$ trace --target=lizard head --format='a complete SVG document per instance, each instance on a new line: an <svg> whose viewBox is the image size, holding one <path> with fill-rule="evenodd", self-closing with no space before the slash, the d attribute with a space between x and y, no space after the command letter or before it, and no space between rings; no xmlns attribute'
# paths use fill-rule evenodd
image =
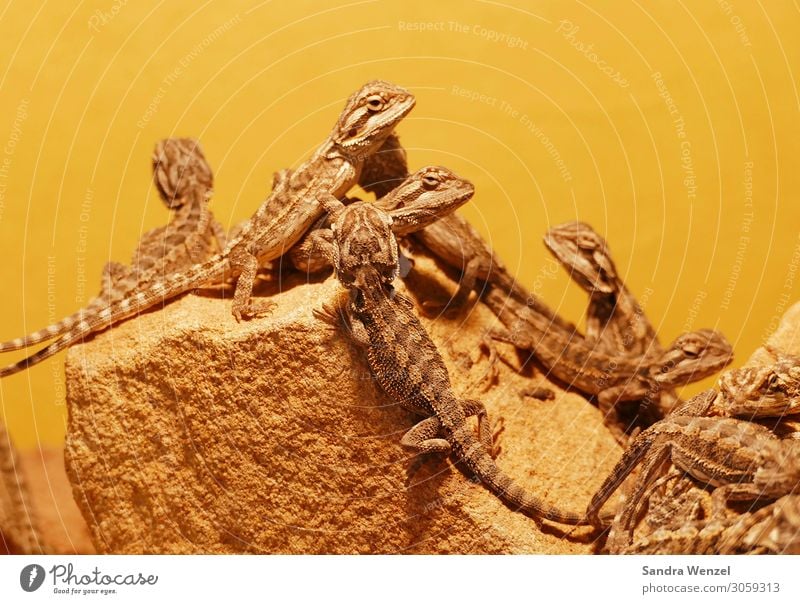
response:
<svg viewBox="0 0 800 604"><path fill-rule="evenodd" d="M570 273L570 277L584 289L590 292L610 294L618 290L616 268L612 260L605 240L586 223L576 221L557 226L549 230L544 239L545 245L556 258Z"/></svg>
<svg viewBox="0 0 800 604"><path fill-rule="evenodd" d="M376 80L367 83L350 97L334 129L333 140L338 147L350 155L367 155L377 150L398 124L414 107L415 98L409 91L385 81Z"/></svg>
<svg viewBox="0 0 800 604"><path fill-rule="evenodd" d="M475 189L471 182L462 178L447 168L440 166L428 166L418 170L404 180L401 184L375 203L376 206L390 213L394 219L393 232L399 236L421 229L458 208L472 198Z"/></svg>
<svg viewBox="0 0 800 604"><path fill-rule="evenodd" d="M685 385L705 378L719 371L732 361L733 353L732 346L722 334L714 330L708 329L703 329L683 334L677 338L654 366L654 373L653 377L657 383L663 387L675 387Z"/></svg>
<svg viewBox="0 0 800 604"><path fill-rule="evenodd" d="M373 270L379 274L384 283L389 284L396 278L399 272L399 258L397 242L391 229L393 220L387 213L365 202L357 202L344 208L337 214L331 227L334 237L334 247L333 262L336 275L343 286L349 289L360 286L359 280L365 273L365 269Z"/></svg>
<svg viewBox="0 0 800 604"><path fill-rule="evenodd" d="M152 157L154 180L162 200L168 208L173 209L181 207L190 197L193 190L201 188L206 192L213 188L213 175L198 141L191 138L170 138L158 141Z"/></svg>
<svg viewBox="0 0 800 604"><path fill-rule="evenodd" d="M792 356L778 355L777 361L771 365L741 368L729 371L720 377L719 386L722 393L721 401L717 403L724 415L735 417L778 417L800 412L800 359Z"/></svg>

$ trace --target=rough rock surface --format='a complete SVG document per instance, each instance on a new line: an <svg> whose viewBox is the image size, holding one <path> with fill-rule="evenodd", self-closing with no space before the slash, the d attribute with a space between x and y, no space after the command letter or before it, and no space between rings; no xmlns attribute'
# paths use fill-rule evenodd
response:
<svg viewBox="0 0 800 604"><path fill-rule="evenodd" d="M95 552L89 534L88 528L72 497L72 489L65 472L63 449L39 449L16 452L2 424L0 424L0 554L86 554Z"/></svg>
<svg viewBox="0 0 800 604"><path fill-rule="evenodd" d="M22 450L19 455L22 469L26 478L28 497L33 507L37 530L41 539L41 553L52 554L91 554L95 553L88 527L73 498L73 489L66 475L63 449L57 448L38 449Z"/></svg>
<svg viewBox="0 0 800 604"><path fill-rule="evenodd" d="M271 295L277 306L269 317L237 324L230 314L230 303L219 296L190 295L123 324L70 351L67 364L69 418L66 454L68 475L98 551L121 553L396 553L589 553L595 548L585 528L564 539L564 527L534 521L509 509L449 461L425 464L406 485L410 456L398 441L418 419L376 389L360 352L340 333L313 317L312 311L341 293L335 279L309 283L298 275L278 293L268 281L258 295ZM553 387L555 400L521 399L517 391L543 378L519 375L508 365L520 365L514 349L502 348L496 385L483 394L478 386L489 365L479 346L486 329L495 324L494 315L477 303L455 318L423 319L450 368L456 393L483 399L493 419L504 418L499 466L542 498L579 511L619 457L619 449L603 426L599 412L582 397ZM445 297L453 285L429 259L419 256L407 288L413 298L430 300Z"/></svg>

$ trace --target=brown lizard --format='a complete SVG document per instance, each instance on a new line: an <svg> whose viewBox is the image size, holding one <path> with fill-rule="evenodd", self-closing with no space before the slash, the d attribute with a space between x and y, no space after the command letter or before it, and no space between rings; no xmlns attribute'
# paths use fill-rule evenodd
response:
<svg viewBox="0 0 800 604"><path fill-rule="evenodd" d="M587 313L585 334L586 340L604 352L615 354L623 353L637 357L662 354L663 349L658 340L656 333L639 304L619 276L606 241L587 224L580 222L570 222L555 227L549 230L544 239L545 245L554 256L566 269L573 280L588 293L590 298Z"/></svg>
<svg viewBox="0 0 800 604"><path fill-rule="evenodd" d="M586 223L576 221L563 224L550 229L543 240L547 248L569 273L570 277L589 294L585 332L585 340L602 352L610 354L652 359L662 355L664 351L652 326L635 297L631 293L619 275L609 249L607 242ZM657 401L645 401L644 409L640 408L638 414L654 415L655 419L649 418L646 425L667 415L671 409L681 402L672 389L663 389L658 394ZM626 432L631 422L626 420L610 426L616 438L623 444L627 443ZM611 419L619 420L619 414L615 413Z"/></svg>
<svg viewBox="0 0 800 604"><path fill-rule="evenodd" d="M800 371L796 358L772 349L767 349L777 358L774 363L731 370L722 374L719 381L720 393L710 390L695 397L674 410L671 415L730 417L738 417L751 420L766 418L782 418L788 414L797 413L800 406ZM678 468L662 480L674 479L674 489L662 494L656 488L656 483L649 489L647 514L644 519L647 525L658 530L663 529L674 530L674 525L689 526L699 523L706 513L701 503L704 493L697 484ZM620 518L620 522L615 522L606 546L624 551L628 548L629 535L626 528L621 525L625 518ZM683 497L679 492L676 496L675 488L681 489L695 501L688 506L676 507ZM639 488L637 483L632 483L628 490ZM669 534L662 531L665 541L669 542ZM634 519L626 521L632 524ZM627 499L632 499L629 492Z"/></svg>
<svg viewBox="0 0 800 604"><path fill-rule="evenodd" d="M506 328L490 333L492 338L510 343L519 349L531 351L551 375L587 394L595 396L612 432L617 423L609 419L616 417L615 405L622 401L651 400L661 392L705 378L720 370L732 360L732 347L722 334L706 329L681 335L657 359L635 358L618 354L608 354L598 350L577 332L558 329L542 315L499 290L491 289L482 298Z"/></svg>
<svg viewBox="0 0 800 604"><path fill-rule="evenodd" d="M661 528L614 553L633 554L732 554L751 553L800 554L800 495L786 495L754 512L746 512L736 517L700 519L677 526Z"/></svg>
<svg viewBox="0 0 800 604"><path fill-rule="evenodd" d="M351 339L365 351L368 364L379 385L405 408L426 418L406 433L400 442L421 454L455 455L494 494L509 507L537 519L547 519L568 524L585 523L583 516L550 506L530 494L517 484L498 467L491 454L491 427L483 403L476 400L459 400L453 392L444 361L414 312L412 302L394 290L393 283L399 271L398 249L391 227L391 216L376 207L362 202L351 205L334 215L332 229L334 236L334 265L337 278L349 292L349 300L338 308L326 308L316 316L336 326L342 320ZM478 416L479 438L475 437L467 421L470 416Z"/></svg>
<svg viewBox="0 0 800 604"><path fill-rule="evenodd" d="M41 548L42 541L37 529L33 510L26 496L27 491L15 450L4 425L0 422L0 554L4 548L8 554L37 554L42 553Z"/></svg>
<svg viewBox="0 0 800 604"><path fill-rule="evenodd" d="M641 464L642 468L634 490L615 523L617 531L625 531L629 541L640 510L647 500L647 494L665 464L669 461L702 483L716 487L712 495L716 516L721 516L727 502L733 500L775 499L792 492L800 482L800 442L779 439L767 428L750 422L729 418L697 417L674 414L650 427L637 436L609 476L591 500L586 512L587 518L596 526L602 524L597 514L605 502L635 468ZM717 396L714 391L700 396Z"/></svg>
<svg viewBox="0 0 800 604"><path fill-rule="evenodd" d="M719 553L733 553L740 543L752 551L767 552L773 552L777 554L800 554L800 494L790 494L782 497L773 503L755 512L746 514L736 525L735 529L727 531L720 544Z"/></svg>
<svg viewBox="0 0 800 604"><path fill-rule="evenodd" d="M85 317L67 333L50 345L18 363L0 369L0 378L21 371L84 339L90 334L193 289L233 277L237 279L231 311L237 320L256 315L267 310L272 304L258 306L251 303L252 290L259 265L278 257L292 247L324 212L316 199L318 194L327 192L339 198L358 182L361 171L369 156L381 148L393 132L395 127L413 107L415 102L413 95L404 89L384 81L373 81L366 84L349 98L331 134L306 162L280 179L272 193L224 250L202 264L195 264L150 285Z"/></svg>
<svg viewBox="0 0 800 604"><path fill-rule="evenodd" d="M467 180L462 178L447 168L440 166L428 166L418 170L404 180L375 203L377 207L384 208L392 218L392 230L397 235L404 235L421 228L435 220L442 220L451 212L471 199L474 193L474 186ZM296 269L309 273L314 273L331 268L331 252L333 244L333 234L330 228L330 220L327 215L316 227L308 232L301 241L290 250L289 257ZM421 221L422 213L431 216L429 220Z"/></svg>
<svg viewBox="0 0 800 604"><path fill-rule="evenodd" d="M575 329L573 324L565 320L520 284L508 270L489 244L468 220L458 214L454 213L413 234L411 239L432 254L435 259L452 268L461 271L461 277L456 293L445 307L457 310L465 305L471 292L476 290L480 294L487 284L501 290L508 295L525 304L562 329L569 330ZM378 206L387 211L392 211L400 200L390 197L377 201ZM439 308L441 307L427 300L424 308Z"/></svg>
<svg viewBox="0 0 800 604"><path fill-rule="evenodd" d="M104 266L100 293L82 309L56 323L22 338L0 343L0 352L12 351L43 342L62 335L88 317L114 302L119 301L154 282L210 257L224 247L225 239L224 229L213 217L208 207L213 187L213 175L197 139L171 138L160 141L155 148L152 159L154 180L162 202L175 213L169 224L149 231L142 236L129 266L111 261Z"/></svg>

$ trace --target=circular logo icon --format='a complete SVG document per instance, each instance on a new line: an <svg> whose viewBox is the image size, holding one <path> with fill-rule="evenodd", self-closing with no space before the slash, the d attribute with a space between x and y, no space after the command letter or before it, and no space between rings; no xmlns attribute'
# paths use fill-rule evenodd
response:
<svg viewBox="0 0 800 604"><path fill-rule="evenodd" d="M20 574L20 584L22 589L27 592L33 592L40 588L44 581L45 577L45 569L41 566L37 564L30 564L23 568Z"/></svg>

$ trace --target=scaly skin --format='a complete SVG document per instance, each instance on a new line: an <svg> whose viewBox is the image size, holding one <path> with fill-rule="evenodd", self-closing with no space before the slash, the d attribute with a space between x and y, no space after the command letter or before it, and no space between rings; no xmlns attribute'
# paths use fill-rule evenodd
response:
<svg viewBox="0 0 800 604"><path fill-rule="evenodd" d="M516 281L489 244L465 218L454 213L413 234L411 239L430 252L437 260L462 273L457 291L447 306L458 310L465 305L471 292L476 290L480 294L488 284L527 305L563 330L575 330L574 325L563 319L545 304ZM394 210L399 200L391 197L377 201L377 205L382 209L390 212ZM428 302L428 306L435 307L437 305Z"/></svg>
<svg viewBox="0 0 800 604"><path fill-rule="evenodd" d="M95 314L112 303L121 301L133 293L186 268L196 262L203 262L224 247L224 230L213 217L208 207L213 186L213 176L198 141L194 139L171 138L159 141L153 153L153 176L162 202L175 213L169 224L149 231L142 236L129 266L113 262L107 263L103 270L101 292L82 309L56 323L22 338L0 343L0 352L7 352L38 344L65 334L82 321Z"/></svg>
<svg viewBox="0 0 800 604"><path fill-rule="evenodd" d="M780 440L767 428L750 422L729 418L698 417L679 415L669 417L655 424L637 436L587 507L586 516L596 526L601 524L598 513L605 502L638 465L642 466L635 488L615 524L618 531L624 531L630 541L636 520L652 486L666 462L670 461L702 484L717 487L712 495L717 517L721 517L728 500L774 499L792 493L800 483L800 442L793 440Z"/></svg>
<svg viewBox="0 0 800 604"><path fill-rule="evenodd" d="M466 465L485 486L509 507L536 519L545 519L572 525L585 523L584 516L548 505L522 488L499 468L490 454L491 430L484 406L480 401L459 399L454 395L443 359L413 311L413 304L394 290L392 283L399 271L397 245L391 230L391 217L370 204L358 203L340 211L333 224L336 276L350 294L350 301L340 309L317 314L333 324L342 314L349 334L355 343L364 349L370 369L383 390L407 409L426 417L403 437L401 443L421 453L452 454ZM469 415L478 415L480 439L476 438L466 420Z"/></svg>
<svg viewBox="0 0 800 604"><path fill-rule="evenodd" d="M376 207L391 206L392 210L387 212L392 218L392 231L399 235L407 234L425 228L429 228L432 221L441 219L468 201L474 195L474 186L468 181L460 177L450 170L441 166L428 166L417 171L405 179L376 203ZM308 232L301 241L290 250L289 257L296 269L309 273L313 273L332 268L331 254L333 237L330 227L330 217L326 217L313 229ZM337 210L335 201L332 210Z"/></svg>
<svg viewBox="0 0 800 604"><path fill-rule="evenodd" d="M0 422L0 549L4 548L11 554L41 554L42 539L37 530L32 508L26 496L26 487L15 451L4 425Z"/></svg>
<svg viewBox="0 0 800 604"><path fill-rule="evenodd" d="M726 372L720 378L719 384L722 395L717 402L715 412L720 415L748 419L768 417L779 417L800 413L800 358L775 351L777 359L772 365L740 368Z"/></svg>
<svg viewBox="0 0 800 604"><path fill-rule="evenodd" d="M752 553L800 554L800 495L785 495L785 496L755 512L747 512L735 518L697 520L677 527L660 529L615 553L635 554L729 554Z"/></svg>
<svg viewBox="0 0 800 604"><path fill-rule="evenodd" d="M548 231L544 239L546 247L568 272L570 276L589 296L585 334L586 341L602 352L613 355L625 355L635 358L657 359L664 351L651 324L640 305L620 278L606 241L587 224L580 222L571 222L554 227ZM653 422L666 416L680 401L672 389L663 389L658 394L656 405L647 405L647 412L654 417L648 418L645 427ZM617 412L605 417L607 426L622 445L627 444L628 439L627 432L629 421L620 422Z"/></svg>
<svg viewBox="0 0 800 604"><path fill-rule="evenodd" d="M709 376L726 366L732 359L732 347L720 333L706 329L681 335L657 359L632 358L628 356L601 352L575 331L560 330L539 313L507 296L501 291L492 289L483 298L486 303L500 319L506 329L493 332L492 338L511 343L519 349L531 351L552 376L587 394L597 396L601 409L608 415L613 414L616 402L627 401L651 400L663 390L682 386Z"/></svg>
<svg viewBox="0 0 800 604"><path fill-rule="evenodd" d="M635 298L619 276L606 241L587 224L580 222L570 222L551 228L543 240L549 250L568 272L570 277L590 295L586 323L586 340L597 346L600 351L612 354L627 354L632 357L657 356L663 352L655 331Z"/></svg>
<svg viewBox="0 0 800 604"><path fill-rule="evenodd" d="M265 312L270 306L251 305L252 289L259 266L278 257L291 248L324 212L316 198L324 192L340 198L359 181L360 172L369 156L384 145L396 126L414 106L414 97L406 90L384 81L371 81L350 97L331 134L310 159L286 176L253 216L223 251L202 264L196 264L156 282L128 297L105 306L90 316L86 316L68 332L49 346L15 364L0 369L0 377L16 373L51 356L95 332L193 289L233 277L237 280L231 312L237 320Z"/></svg>

